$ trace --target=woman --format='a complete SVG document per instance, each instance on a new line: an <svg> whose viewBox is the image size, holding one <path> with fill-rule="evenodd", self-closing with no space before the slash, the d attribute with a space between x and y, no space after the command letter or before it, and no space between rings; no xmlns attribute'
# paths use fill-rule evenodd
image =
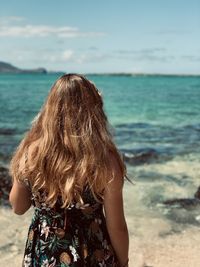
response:
<svg viewBox="0 0 200 267"><path fill-rule="evenodd" d="M122 267L128 266L128 257L129 237L123 209L123 197L122 190L125 177L129 180L126 174L126 167L115 145L112 140L106 115L103 110L103 101L101 95L94 84L81 75L75 74L66 74L59 78L52 87L40 112L13 155L10 165L10 174L13 180L13 186L10 193L9 199L15 214L24 214L33 203L34 213L28 232L23 261L23 266L46 266L73 266L118 266Z"/></svg>

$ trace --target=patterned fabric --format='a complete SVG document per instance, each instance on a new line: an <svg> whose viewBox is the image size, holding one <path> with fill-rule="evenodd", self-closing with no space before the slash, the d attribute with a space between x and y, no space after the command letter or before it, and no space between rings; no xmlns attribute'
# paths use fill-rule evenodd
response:
<svg viewBox="0 0 200 267"><path fill-rule="evenodd" d="M28 237L26 242L24 256L22 266L25 267L64 267L68 266L73 267L109 266L115 267L119 266L116 256L111 244L107 229L102 205L95 200L88 186L85 186L83 193L83 198L84 204L74 202L69 208L61 209L61 198L59 198L56 204L53 208L48 207L45 202L46 194L40 191L36 194L32 193L32 203L34 207L34 213L28 232Z"/></svg>

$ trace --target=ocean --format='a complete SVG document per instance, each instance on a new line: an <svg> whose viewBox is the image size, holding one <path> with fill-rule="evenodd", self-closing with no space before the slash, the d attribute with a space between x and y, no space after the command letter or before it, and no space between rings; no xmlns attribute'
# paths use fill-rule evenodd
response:
<svg viewBox="0 0 200 267"><path fill-rule="evenodd" d="M200 226L200 201L194 195L200 185L200 111L199 107L200 99L200 76L159 76L103 75L86 75L86 77L93 81L101 92L104 100L104 108L110 123L113 127L114 139L118 148L123 154L127 165L128 175L135 185L131 185L127 180L124 187L124 208L129 221L130 229L134 234L143 235L148 228L164 236L174 232L182 231L188 227ZM0 166L7 166L13 151L23 137L24 132L29 129L31 120L35 117L43 103L54 81L58 78L60 74L20 74L16 75L7 74L0 77Z"/></svg>

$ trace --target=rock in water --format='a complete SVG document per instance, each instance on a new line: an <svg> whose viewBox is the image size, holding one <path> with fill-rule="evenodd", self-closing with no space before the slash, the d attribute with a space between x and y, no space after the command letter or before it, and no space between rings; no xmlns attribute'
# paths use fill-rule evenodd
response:
<svg viewBox="0 0 200 267"><path fill-rule="evenodd" d="M187 209L188 208L197 207L195 206L200 206L200 187L198 187L198 189L194 195L194 198L187 198L173 199L164 201L163 204L171 206L175 206L174 205Z"/></svg>
<svg viewBox="0 0 200 267"><path fill-rule="evenodd" d="M200 200L200 187L199 185L198 189L195 194L194 197Z"/></svg>
<svg viewBox="0 0 200 267"><path fill-rule="evenodd" d="M180 199L173 199L164 201L163 204L171 206L178 206L178 207L187 209L198 206L199 204L200 206L200 200L193 198L182 198Z"/></svg>
<svg viewBox="0 0 200 267"><path fill-rule="evenodd" d="M124 152L123 154L124 160L128 163L132 165L139 165L141 164L154 162L158 160L158 158L159 158L157 153L156 150L152 149L141 149L132 153L130 153Z"/></svg>

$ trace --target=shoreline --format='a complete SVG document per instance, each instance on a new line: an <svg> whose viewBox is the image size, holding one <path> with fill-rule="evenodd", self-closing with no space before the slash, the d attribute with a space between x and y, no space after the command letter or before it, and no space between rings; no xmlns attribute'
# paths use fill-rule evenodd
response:
<svg viewBox="0 0 200 267"><path fill-rule="evenodd" d="M199 266L199 246L200 235L199 226L192 225L186 225L182 228L180 224L178 227L173 227L173 222L169 220L164 216L156 216L155 211L148 208L140 206L141 201L139 192L144 192L143 188L144 184L136 184L138 185L130 188L127 182L124 188L124 205L125 215L129 232L129 256L130 262L129 267L194 267ZM0 224L2 232L0 236L0 255L2 266L10 267L13 266L13 259L15 259L15 267L21 266L26 241L29 227L33 213L34 207L32 206L25 214L20 216L13 213L7 200L7 193L9 192L10 182L7 175L7 169L2 167L1 178L1 182L4 202L5 206L1 205L0 208ZM134 201L134 207L132 206Z"/></svg>
<svg viewBox="0 0 200 267"><path fill-rule="evenodd" d="M184 74L168 73L170 74L164 73L128 73L130 72L125 73L121 72L112 73L108 73L104 72L106 73L82 73L82 75L89 76L99 76L116 77L114 76L123 77L155 77L153 78L159 77L174 78L178 77L189 78L200 78L200 74ZM25 71L17 72L0 72L0 76L7 75L46 75L44 76L51 75L60 75L60 76L65 74L68 72L60 71L43 71L37 70L33 71L27 70L23 70Z"/></svg>
<svg viewBox="0 0 200 267"><path fill-rule="evenodd" d="M188 228L180 233L174 233L163 236L156 233L155 225L150 226L147 225L148 229L144 229L144 233L141 235L134 233L134 218L127 216L127 223L129 231L129 267L169 267L193 267L199 265L199 248L200 232L198 227L193 226ZM21 266L28 229L33 213L33 207L24 214L20 216L13 213L11 209L0 207L0 222L2 233L0 237L0 257L2 266L12 267L15 260L15 267Z"/></svg>

